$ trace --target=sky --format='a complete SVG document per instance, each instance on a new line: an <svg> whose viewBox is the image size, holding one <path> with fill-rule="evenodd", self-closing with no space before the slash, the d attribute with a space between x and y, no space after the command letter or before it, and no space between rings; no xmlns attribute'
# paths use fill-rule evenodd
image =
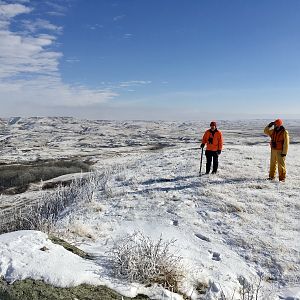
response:
<svg viewBox="0 0 300 300"><path fill-rule="evenodd" d="M0 93L1 117L18 116L71 116L90 119L196 120L207 119L270 118L300 118L300 0L229 0L43 0L0 0Z"/></svg>

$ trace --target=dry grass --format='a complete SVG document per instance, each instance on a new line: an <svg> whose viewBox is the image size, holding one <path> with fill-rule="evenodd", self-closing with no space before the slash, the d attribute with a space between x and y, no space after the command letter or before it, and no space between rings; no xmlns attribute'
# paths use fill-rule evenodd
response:
<svg viewBox="0 0 300 300"><path fill-rule="evenodd" d="M109 176L97 172L93 172L88 177L76 179L71 182L69 186L60 185L54 191L43 191L39 202L28 208L19 209L10 215L10 219L0 220L0 233L21 230L38 230L49 233L53 232L58 221L63 217L69 214L73 211L77 209L79 205L94 203L95 201L95 193L102 190L105 194L105 187Z"/></svg>
<svg viewBox="0 0 300 300"><path fill-rule="evenodd" d="M95 240L95 235L93 229L88 225L79 220L75 220L69 224L69 228L68 229L71 233L81 237L90 239Z"/></svg>
<svg viewBox="0 0 300 300"><path fill-rule="evenodd" d="M183 273L181 263L182 258L172 253L171 248L175 242L174 240L164 242L161 236L158 241L154 241L149 238L144 236L141 232L137 232L126 236L115 244L110 253L110 258L112 265L114 275L120 278L130 281L134 281L149 285L156 283L171 291L175 292L179 292L179 284L183 277Z"/></svg>

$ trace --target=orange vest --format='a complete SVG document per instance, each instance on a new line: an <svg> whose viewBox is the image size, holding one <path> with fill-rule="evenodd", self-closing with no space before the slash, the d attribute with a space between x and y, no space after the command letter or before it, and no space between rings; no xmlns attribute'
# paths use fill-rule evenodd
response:
<svg viewBox="0 0 300 300"><path fill-rule="evenodd" d="M221 131L220 131L216 129L214 132L214 133L209 129L208 129L203 136L202 141L203 144L206 144L206 150L213 151L215 151L222 150L223 146L223 139Z"/></svg>
<svg viewBox="0 0 300 300"><path fill-rule="evenodd" d="M283 127L281 130L277 131L274 130L272 133L271 137L271 141L270 144L272 149L279 150L283 150L284 138L284 133L285 129Z"/></svg>

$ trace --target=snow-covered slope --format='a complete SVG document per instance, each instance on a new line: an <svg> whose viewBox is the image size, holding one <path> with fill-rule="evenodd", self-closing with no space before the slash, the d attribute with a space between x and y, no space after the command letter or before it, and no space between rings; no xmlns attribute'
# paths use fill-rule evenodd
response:
<svg viewBox="0 0 300 300"><path fill-rule="evenodd" d="M157 299L167 299L160 290L150 292L135 284L127 284L127 293L121 283L110 278L110 270L105 268L107 253L118 238L138 230L153 239L158 239L161 234L164 240L176 239L175 248L183 258L186 274L181 290L194 299L199 299L193 285L197 281L206 282L209 287L204 299L219 299L223 293L228 299L241 299L238 292L243 280L256 287L262 277L259 299L300 299L300 228L299 213L300 209L299 144L300 121L294 121L286 124L290 132L292 141L287 159L287 179L285 183L267 181L269 158L268 138L261 133L268 121L230 122L221 121L219 127L223 132L225 141L224 150L221 155L218 174L199 177L199 138L207 127L201 122L180 123L164 122L112 122L64 120L58 119L54 126L52 119L27 120L20 124L20 119L8 133L15 136L9 140L16 147L21 144L17 139L25 129L22 139L26 138L32 151L24 153L31 161L37 154L45 157L49 155L60 157L79 154L83 151L93 156L96 169L105 170L108 175L106 192L100 191L96 194L94 204L79 208L74 215L62 219L57 230L67 238L98 258L93 267L102 269L95 275L84 274L90 279L105 283L128 295L143 291ZM47 272L43 275L27 271L33 267L25 260L20 263L13 251L18 251L16 246L9 256L1 254L0 273L11 281L28 276L38 279L43 278L53 283L63 281L57 274L52 278ZM45 134L45 126L53 126L56 133L51 134L57 146L48 143L46 152L40 146L34 149L32 140L37 141L39 134ZM16 152L7 150L3 145L4 156L11 161L16 160ZM87 142L84 149L77 144L82 134ZM34 244L37 236L42 237L38 232L28 239ZM72 284L72 276L64 284ZM24 268L14 272L16 265ZM78 130L83 127L88 128L83 133ZM11 271L7 273L8 265L9 260ZM19 153L18 159L25 158ZM0 242L4 243L2 235Z"/></svg>

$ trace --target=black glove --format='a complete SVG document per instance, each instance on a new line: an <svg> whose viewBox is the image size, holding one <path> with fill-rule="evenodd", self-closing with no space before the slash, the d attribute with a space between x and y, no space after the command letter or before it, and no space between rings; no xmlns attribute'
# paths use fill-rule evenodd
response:
<svg viewBox="0 0 300 300"><path fill-rule="evenodd" d="M205 144L202 143L200 147L203 148L204 148Z"/></svg>
<svg viewBox="0 0 300 300"><path fill-rule="evenodd" d="M272 127L274 124L274 122L270 122L272 123L269 123L268 127Z"/></svg>
<svg viewBox="0 0 300 300"><path fill-rule="evenodd" d="M285 157L287 155L285 154L281 154L281 157Z"/></svg>
<svg viewBox="0 0 300 300"><path fill-rule="evenodd" d="M217 150L217 154L220 155L221 154L221 150Z"/></svg>

